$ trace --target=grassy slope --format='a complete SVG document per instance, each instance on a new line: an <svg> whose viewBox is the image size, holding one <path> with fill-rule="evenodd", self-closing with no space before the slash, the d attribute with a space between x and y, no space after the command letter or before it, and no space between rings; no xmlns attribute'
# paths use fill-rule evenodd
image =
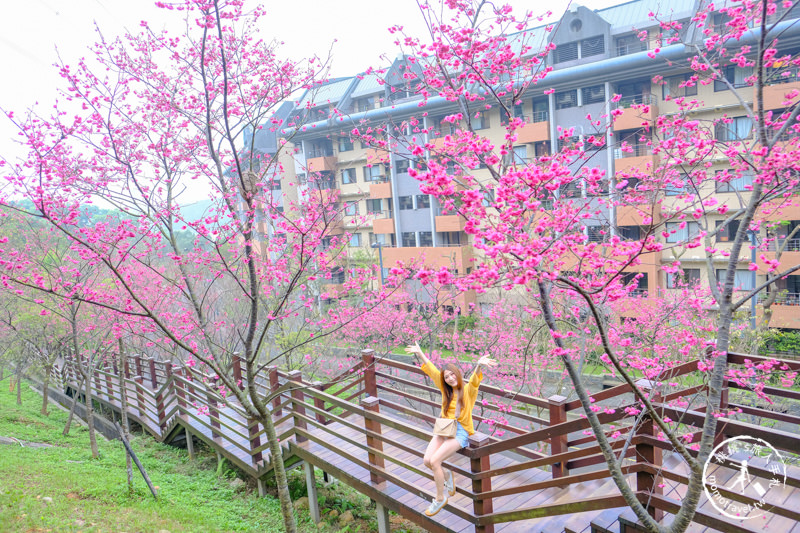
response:
<svg viewBox="0 0 800 533"><path fill-rule="evenodd" d="M53 444L53 448L24 448L17 445L0 445L0 531L203 531L282 531L278 502L272 498L259 498L236 491L225 477L219 478L213 469L216 461L206 461L206 468L202 468L202 461L190 462L185 451L159 444L147 436L133 437L133 446L154 484L159 487L159 500L154 502L139 473L135 469L134 494L128 494L124 450L119 442L100 441L100 460L91 460L86 427L74 426L69 437L60 436L66 420L66 413L53 406L49 417L40 416L41 396L23 386L23 406L18 407L4 380L0 392L0 436ZM52 498L52 503L45 503L44 497Z"/></svg>

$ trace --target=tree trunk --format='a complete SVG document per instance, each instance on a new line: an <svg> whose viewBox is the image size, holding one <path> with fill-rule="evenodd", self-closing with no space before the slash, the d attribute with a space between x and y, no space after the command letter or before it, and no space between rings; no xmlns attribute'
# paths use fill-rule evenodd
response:
<svg viewBox="0 0 800 533"><path fill-rule="evenodd" d="M120 338L118 342L119 347L118 362L118 366L117 364L120 392L121 425L124 437L129 443L130 441L128 414L127 394L124 367L125 360L123 341ZM128 480L128 485L129 493L132 494L134 489L133 484L133 478L132 459L126 449L126 464Z"/></svg>
<svg viewBox="0 0 800 533"><path fill-rule="evenodd" d="M62 433L65 437L69 434L70 428L74 415L75 408L80 394L81 389L83 385L83 377L81 376L77 389L74 394L70 408L68 418L64 429Z"/></svg>
<svg viewBox="0 0 800 533"><path fill-rule="evenodd" d="M86 420L89 432L90 445L93 459L98 459L99 455L93 417L93 399L91 389L91 378L92 366L91 362L88 362L86 372L84 377L86 409Z"/></svg>
<svg viewBox="0 0 800 533"><path fill-rule="evenodd" d="M17 388L16 401L17 405L22 405L21 393L22 387L22 364L21 362L17 364L16 375L16 384Z"/></svg>
<svg viewBox="0 0 800 533"><path fill-rule="evenodd" d="M265 429L269 445L281 509L286 533L297 533L297 527L290 493L279 440L271 416L268 415L260 420Z"/></svg>
<svg viewBox="0 0 800 533"><path fill-rule="evenodd" d="M41 414L48 417L47 406L48 408L49 390L49 384L51 376L52 370L52 366L46 364L45 368L45 372L42 389L43 397L42 403Z"/></svg>

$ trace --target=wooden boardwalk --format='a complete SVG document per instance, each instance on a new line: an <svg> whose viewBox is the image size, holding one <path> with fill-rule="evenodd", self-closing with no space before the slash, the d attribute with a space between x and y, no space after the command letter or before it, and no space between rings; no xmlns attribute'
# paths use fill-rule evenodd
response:
<svg viewBox="0 0 800 533"><path fill-rule="evenodd" d="M570 414L581 406L558 396L545 399L514 395L517 405L507 423L494 425L506 433L502 439L477 432L447 466L455 473L457 493L433 520L423 513L435 491L431 473L421 463L436 402L429 399L436 391L426 384L418 368L393 361L375 361L371 352L365 352L349 383L331 395L320 384L304 382L299 372L285 374L272 367L257 385L265 393L296 387L273 400L273 419L281 442L282 459L288 464L304 461L309 476L316 467L378 502L379 509L392 510L428 530L444 532L568 533L637 531L636 520L611 479L593 437L585 436L586 420ZM241 407L220 397L212 379L166 363L137 357L127 360L122 372L108 364L95 371L91 381L93 398L117 413L121 410L123 385L130 419L159 440L170 443L203 441L260 483L273 469L263 427L248 420ZM603 414L602 421L625 434L634 431L626 448L625 478L640 500L666 525L686 492L688 466L654 435L652 423L634 427L625 412L617 408L614 414ZM767 503L758 518L734 519L722 514L703 496L689 532L723 531L738 532L773 531L800 533L800 469L790 466L786 485L769 485L770 466L763 459L732 454L729 464L712 468L721 487L738 474L742 459L748 459L753 473L750 486L769 487L762 499ZM723 418L719 435L753 434L786 451L800 451L800 437L794 434ZM484 385L475 418L481 431L500 403L508 403L507 392ZM689 427L701 419L702 412L675 411L668 401L699 392L698 386L662 397L664 413L676 419L680 416ZM628 386L622 385L594 394L596 402L630 402ZM75 394L79 382L76 361L61 366L63 388ZM677 366L667 378L675 380L696 370L696 361ZM800 401L797 391L774 389L768 393ZM776 419L800 425L800 418L777 412ZM315 506L315 488L309 487L309 501ZM614 444L619 454L626 442L620 438Z"/></svg>

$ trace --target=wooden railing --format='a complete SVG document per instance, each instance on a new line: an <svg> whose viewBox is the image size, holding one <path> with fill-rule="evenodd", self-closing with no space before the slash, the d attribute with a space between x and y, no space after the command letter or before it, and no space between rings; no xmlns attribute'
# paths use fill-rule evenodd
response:
<svg viewBox="0 0 800 533"><path fill-rule="evenodd" d="M377 501L388 501L380 492L387 483L414 495L428 495L432 474L421 462L440 403L440 394L417 366L376 356L366 349L359 362L326 383L305 380L299 371L285 372L270 366L257 376L255 386L261 397L269 397L273 421L283 446L307 461L329 464L317 452L312 456L306 443L332 453L338 461L369 471L369 483L342 470L336 475ZM455 461L447 466L469 483L458 483L457 491L470 502L469 507L448 504L446 511L475 525L476 531L493 532L496 524L585 511L621 508L627 505L615 489L600 495L579 493L567 502L536 503L535 496L543 491L611 479L605 459L594 435L584 433L590 426L580 401L555 394L545 399L482 384L474 413L476 433L469 438L469 446L460 452L468 463ZM120 385L125 384L130 413L148 432L163 439L179 424L229 456L258 479L271 466L264 426L249 418L244 409L221 393L214 378L190 368L135 355L124 362L122 375L113 363L100 364L91 377L94 396L114 408L121 398ZM689 469L665 468L663 457L673 447L659 436L652 419L630 410L638 405L628 384L623 383L592 394L593 405L600 406L598 416L617 456L623 453L622 473L652 516L660 519L666 513L675 513L688 481ZM739 414L718 419L717 444L728 435L748 435L765 440L779 450L795 453L800 449L800 435L766 426L764 422L800 425L800 416L763 406L749 385L732 380L724 387L720 410ZM689 442L697 442L708 406L701 403L707 386L696 361L675 364L636 386L646 391L661 414L683 424ZM749 531L701 509L694 521L729 531ZM775 401L799 402L800 391L771 384L761 390ZM56 379L74 388L80 379L74 360L66 362ZM732 368L744 367L748 361L763 363L771 358L731 353L727 359ZM800 514L787 503L777 502L770 512L791 520L800 520ZM247 387L240 357L234 357L231 370L240 388ZM751 475L768 481L771 472L757 465L749 467ZM799 361L779 361L781 369L800 370ZM791 474L787 486L800 490L800 476ZM731 469L741 465L731 457Z"/></svg>

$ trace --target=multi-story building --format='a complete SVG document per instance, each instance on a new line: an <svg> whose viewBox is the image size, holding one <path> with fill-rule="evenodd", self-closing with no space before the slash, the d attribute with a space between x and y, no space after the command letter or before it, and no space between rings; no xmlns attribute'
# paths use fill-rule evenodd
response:
<svg viewBox="0 0 800 533"><path fill-rule="evenodd" d="M637 0L595 11L577 5L564 14L551 34L537 28L526 33L557 45L545 61L553 69L542 83L530 86L524 96L510 108L515 116L525 118L526 125L518 131L511 157L521 165L559 150L562 143L594 136L605 140L597 146L584 142L585 150L594 150L590 163L605 171L608 181L605 191L591 193L579 183L556 194L568 194L593 202L592 194L607 194L630 169L654 169L659 162L648 141L657 116L678 113L677 96L692 97L703 103L692 112L698 120L719 118L724 112L733 122L712 132L718 140L740 140L751 136L752 125L743 105L752 106L753 90L747 85L746 70L730 68L729 79L739 97L722 81L684 85L691 73L686 59L695 52L691 47L667 42L674 33L665 30L648 14L660 10L661 19L682 21L681 43L699 42L706 36L691 20L697 9L696 0L674 0L665 14L664 3L653 0ZM466 221L456 214L443 211L435 197L422 193L419 183L408 174L409 168L424 168L425 157L413 157L405 148L412 139L438 144L454 125L441 119L458 111L457 104L432 96L421 110L415 77L403 74L418 67L401 56L380 75L359 75L335 80L308 92L296 105L295 113L302 115L306 125L294 133L295 172L302 184L309 173L316 173L315 187L338 189L344 215L341 229L351 234L350 245L380 256L385 270L397 262L424 261L428 266L449 268L459 275L468 272L476 254L464 229ZM687 279L708 281L703 249L668 246L629 273L632 278L639 272L639 292L652 294L676 288L677 277L661 270L665 263L680 260ZM587 240L602 240L613 234L636 239L645 225L644 214L634 206L607 207L598 202L592 218L585 221ZM773 308L772 326L800 330L800 280L798 274L779 281L780 297ZM499 146L503 143L508 116L498 105L475 113L470 126ZM800 86L796 76L782 77L765 89L764 108L775 110L787 108L786 95ZM665 244L676 244L694 235L701 225L714 228L724 217L710 215L699 221L686 224L667 222ZM800 24L792 24L795 8L782 21L781 52L800 51ZM717 185L713 193L732 205L749 184L747 177ZM755 276L747 268L751 256L748 249L736 278L741 289L752 288L767 272L761 269ZM800 208L788 208L774 216L789 221L778 230L778 244L800 221ZM363 131L371 125L383 125L381 137L366 147L351 132L355 127ZM800 232L787 245L782 257L784 263L800 262ZM444 305L459 307L481 303L475 293L467 293ZM722 249L738 228L733 224L715 237L716 245ZM421 134L401 124L412 117L418 117L427 132ZM730 165L726 158L717 157L708 171L723 171ZM665 208L682 192L678 188L663 191ZM559 127L574 128L575 139L563 139ZM718 15L708 22L720 28L725 23ZM766 260L774 256L774 250L764 252ZM476 168L476 177L488 171ZM719 269L724 268L724 257L720 256Z"/></svg>

